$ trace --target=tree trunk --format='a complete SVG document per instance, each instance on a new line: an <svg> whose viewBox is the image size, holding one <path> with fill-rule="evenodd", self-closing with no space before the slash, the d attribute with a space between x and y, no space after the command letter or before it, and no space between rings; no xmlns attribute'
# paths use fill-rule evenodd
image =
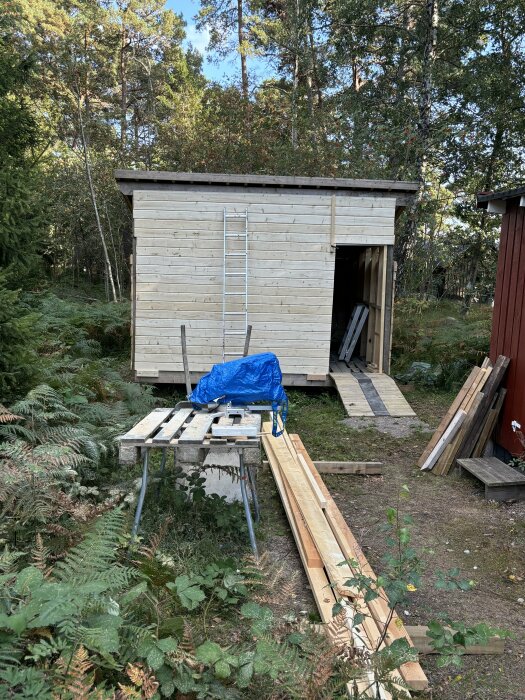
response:
<svg viewBox="0 0 525 700"><path fill-rule="evenodd" d="M121 91L120 108L121 112L120 121L120 140L122 159L124 156L127 140L127 103L128 99L127 90L127 60L126 56L127 44L127 38L126 29L123 28L121 37L120 60L120 73Z"/></svg>
<svg viewBox="0 0 525 700"><path fill-rule="evenodd" d="M247 66L245 46L243 4L242 0L237 0L237 13L238 35L238 43L241 62L241 77L242 93L244 101L248 101L249 95L249 88Z"/></svg>
<svg viewBox="0 0 525 700"><path fill-rule="evenodd" d="M471 247L470 266L467 279L466 290L462 309L464 313L468 312L472 303L475 294L479 268L479 264L483 254L483 236L487 221L487 217L486 210L483 208L479 227L476 232L475 239ZM489 191L493 188L494 174L496 162L499 153L503 142L504 132L504 127L500 124L498 124L495 132L490 156L486 174L483 186L483 191Z"/></svg>
<svg viewBox="0 0 525 700"><path fill-rule="evenodd" d="M426 0L425 9L425 36L423 48L421 87L418 103L419 111L419 117L417 127L417 141L415 162L417 180L419 184L419 189L409 210L405 230L399 238L396 253L396 257L398 264L398 285L403 284L406 263L410 250L416 239L418 226L425 195L428 166L428 155L431 144L431 118L433 77L437 46L437 35L439 23L439 17L438 0Z"/></svg>
<svg viewBox="0 0 525 700"><path fill-rule="evenodd" d="M92 178L88 147L85 134L80 96L80 89L77 94L77 105L79 120L80 130L86 173L88 181L90 193L95 215L97 226L101 240L103 250L107 276L109 281L114 302L117 302L117 295L109 256L104 234L102 227L97 204L97 201Z"/></svg>

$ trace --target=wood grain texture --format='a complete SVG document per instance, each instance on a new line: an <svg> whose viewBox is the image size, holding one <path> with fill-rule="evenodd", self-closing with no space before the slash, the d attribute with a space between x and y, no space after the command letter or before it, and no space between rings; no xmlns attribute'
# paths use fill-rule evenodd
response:
<svg viewBox="0 0 525 700"><path fill-rule="evenodd" d="M314 465L298 435L294 434L289 437L297 452L303 456L314 477L327 500L326 517L347 560L356 562L357 570L361 573L375 581L376 576L367 559ZM385 641L390 643L396 639L404 639L412 646L412 642L397 614L391 611L386 601L386 594L379 588L379 597L363 605L368 608L377 628L381 631L388 625ZM410 688L417 690L425 690L428 686L428 680L418 662L408 662L399 668L401 675Z"/></svg>

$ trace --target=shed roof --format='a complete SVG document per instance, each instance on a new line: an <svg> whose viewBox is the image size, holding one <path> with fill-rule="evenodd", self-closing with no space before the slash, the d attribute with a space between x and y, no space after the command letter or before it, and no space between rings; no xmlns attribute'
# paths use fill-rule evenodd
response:
<svg viewBox="0 0 525 700"><path fill-rule="evenodd" d="M306 189L325 190L346 190L363 194L371 194L404 196L413 196L418 189L418 183L409 181L311 177L240 174L197 173L158 171L127 170L115 170L115 177L122 193L129 196L133 194L133 190L146 186L149 189L159 187L189 185L208 185L229 187Z"/></svg>
<svg viewBox="0 0 525 700"><path fill-rule="evenodd" d="M477 195L477 204L478 208L486 208L488 203L501 200L507 200L525 196L525 184L523 184L514 188L490 192L482 192Z"/></svg>

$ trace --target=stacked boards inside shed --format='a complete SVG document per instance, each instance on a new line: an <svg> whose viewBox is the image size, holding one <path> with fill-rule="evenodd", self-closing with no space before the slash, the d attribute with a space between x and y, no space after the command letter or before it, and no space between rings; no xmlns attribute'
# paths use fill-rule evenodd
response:
<svg viewBox="0 0 525 700"><path fill-rule="evenodd" d="M446 475L458 458L481 457L494 430L505 398L506 391L501 385L509 364L509 357L499 356L494 366L487 357L480 367L474 367L452 404L446 413L420 458L417 465L423 470L433 470L434 474Z"/></svg>
<svg viewBox="0 0 525 700"><path fill-rule="evenodd" d="M359 545L336 505L299 437L285 433L279 438L271 436L271 423L264 423L263 428L263 444L315 600L325 629L336 645L352 647L363 660L363 674L347 686L350 697L380 697L386 700L392 697L385 680L379 682L371 662L373 653L402 638L413 646L401 620L390 608L383 590L378 588L379 596L367 602L364 591L351 584L359 573L375 581L376 577ZM397 697L411 697L408 689L421 690L428 688L428 681L418 661L410 661L388 675L388 683L395 689ZM334 616L334 604L340 603L340 612Z"/></svg>

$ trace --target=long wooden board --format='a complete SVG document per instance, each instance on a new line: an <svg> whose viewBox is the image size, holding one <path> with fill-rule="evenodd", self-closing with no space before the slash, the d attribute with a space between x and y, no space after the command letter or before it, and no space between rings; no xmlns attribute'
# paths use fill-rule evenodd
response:
<svg viewBox="0 0 525 700"><path fill-rule="evenodd" d="M308 530L316 543L320 555L327 570L328 575L340 595L354 596L356 591L345 585L345 581L352 578L353 574L349 566L340 564L345 560L341 550L322 512L314 498L306 475L285 441L285 437L276 438L271 435L271 422L263 423L262 433L263 447L271 449L279 463L285 480L294 494Z"/></svg>
<svg viewBox="0 0 525 700"><path fill-rule="evenodd" d="M499 417L504 401L507 392L505 388L501 388L497 396L493 407L489 411L479 438L471 457L481 457L493 432Z"/></svg>
<svg viewBox="0 0 525 700"><path fill-rule="evenodd" d="M483 399L483 393L478 392L475 396L471 407L459 431L454 439L449 444L438 461L433 472L442 475L447 475L459 454L460 447L465 438L471 431L473 422L475 418L477 410Z"/></svg>
<svg viewBox="0 0 525 700"><path fill-rule="evenodd" d="M482 399L477 406L470 426L470 430L464 435L457 452L457 457L469 457L472 453L479 439L483 426L484 419L493 401L494 397L504 378L510 362L510 358L500 355L497 360L491 373L485 385Z"/></svg>
<svg viewBox="0 0 525 700"><path fill-rule="evenodd" d="M152 439L152 445L167 444L175 437L186 421L192 412L193 408L182 408L178 410Z"/></svg>
<svg viewBox="0 0 525 700"><path fill-rule="evenodd" d="M361 572L375 581L376 577L367 559L332 497L309 456L299 436L294 434L289 436L293 446L304 458L326 499L327 503L325 515L347 560L355 560L358 564ZM375 623L381 631L391 617L391 621L387 631L387 641L404 638L412 645L410 638L396 612L391 616L391 611L386 602L384 591L379 589L380 596L367 604ZM407 684L413 689L422 690L428 687L428 679L417 662L409 662L400 667L400 673Z"/></svg>
<svg viewBox="0 0 525 700"><path fill-rule="evenodd" d="M476 365L472 369L467 379L455 398L453 402L443 417L440 423L419 459L417 464L421 468L445 431L452 419L460 408L468 392L480 370Z"/></svg>

